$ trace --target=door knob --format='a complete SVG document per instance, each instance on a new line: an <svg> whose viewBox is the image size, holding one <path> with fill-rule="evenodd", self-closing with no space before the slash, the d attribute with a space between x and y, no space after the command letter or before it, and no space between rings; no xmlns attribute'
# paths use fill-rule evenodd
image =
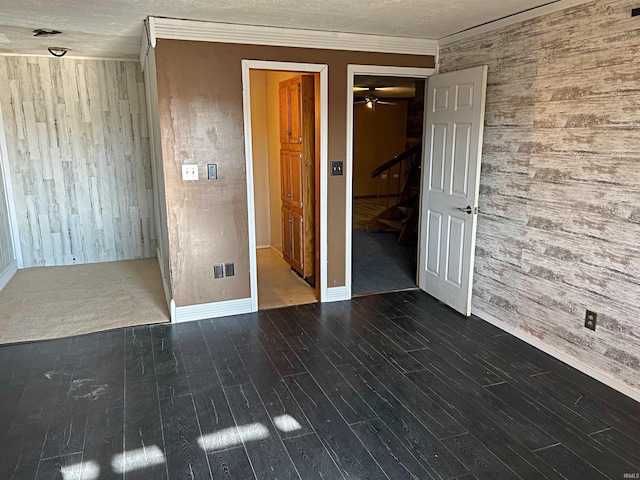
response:
<svg viewBox="0 0 640 480"><path fill-rule="evenodd" d="M464 212L468 214L470 214L474 213L474 209L472 209L472 207L468 205L467 207L463 208L458 207L457 209L462 212ZM477 214L477 211L476 212Z"/></svg>

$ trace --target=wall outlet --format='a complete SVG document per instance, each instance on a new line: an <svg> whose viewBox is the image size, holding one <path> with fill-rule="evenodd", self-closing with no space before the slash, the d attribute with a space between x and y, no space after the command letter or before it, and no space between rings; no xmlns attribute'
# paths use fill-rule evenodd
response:
<svg viewBox="0 0 640 480"><path fill-rule="evenodd" d="M214 278L223 278L224 275L223 270L223 265L221 264L217 264L213 266L214 274Z"/></svg>
<svg viewBox="0 0 640 480"><path fill-rule="evenodd" d="M185 181L191 181L198 180L198 165L182 165L182 179Z"/></svg>
<svg viewBox="0 0 640 480"><path fill-rule="evenodd" d="M589 310L586 310L585 317L585 322L584 326L594 331L596 330L597 313L593 312Z"/></svg>

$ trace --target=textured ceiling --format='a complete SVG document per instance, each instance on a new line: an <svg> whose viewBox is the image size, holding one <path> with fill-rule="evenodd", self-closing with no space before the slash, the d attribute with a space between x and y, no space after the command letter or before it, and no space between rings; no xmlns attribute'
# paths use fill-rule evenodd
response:
<svg viewBox="0 0 640 480"><path fill-rule="evenodd" d="M365 2L342 0L86 0L2 0L0 19L0 52L26 54L45 54L47 46L59 46L72 48L70 55L136 58L139 49L143 20L148 16L159 16L240 24L287 27L315 30L372 34L431 39L438 39L466 29L558 0L369 0ZM36 28L49 28L62 30L63 34L53 38L33 38L31 31Z"/></svg>

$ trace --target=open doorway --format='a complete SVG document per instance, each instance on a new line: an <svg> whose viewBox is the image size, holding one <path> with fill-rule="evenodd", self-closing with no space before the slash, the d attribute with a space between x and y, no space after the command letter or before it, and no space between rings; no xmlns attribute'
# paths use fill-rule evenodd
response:
<svg viewBox="0 0 640 480"><path fill-rule="evenodd" d="M420 179L422 159L422 139L425 78L434 73L434 69L351 65L349 69L348 98L350 105L348 121L347 179L348 185L347 210L348 229L346 277L351 296L416 288L418 224Z"/></svg>
<svg viewBox="0 0 640 480"><path fill-rule="evenodd" d="M318 72L309 71L251 68L249 72L251 143L251 163L255 218L255 248L257 309L262 310L292 305L316 302L320 299L321 271L319 264L320 240L320 76Z"/></svg>
<svg viewBox="0 0 640 480"><path fill-rule="evenodd" d="M417 234L420 186L421 147L424 109L424 78L356 75L354 79L353 98L353 172L352 295L360 295L416 288Z"/></svg>

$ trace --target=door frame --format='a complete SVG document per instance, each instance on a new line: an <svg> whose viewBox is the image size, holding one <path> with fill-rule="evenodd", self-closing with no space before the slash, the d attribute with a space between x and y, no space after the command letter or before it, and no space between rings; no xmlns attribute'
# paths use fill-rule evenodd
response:
<svg viewBox="0 0 640 480"><path fill-rule="evenodd" d="M345 299L352 299L352 237L353 227L352 223L353 213L353 136L354 132L353 103L354 98L353 91L355 75L368 75L398 77L409 77L425 79L436 73L436 68L402 67L349 64L347 68L347 123L346 127L347 135L345 164L346 198L345 251ZM423 148L421 161L424 166L425 152ZM426 115L423 120L423 134L425 125ZM426 81L425 83L425 95L426 93Z"/></svg>
<svg viewBox="0 0 640 480"><path fill-rule="evenodd" d="M320 102L319 153L319 190L316 194L316 201L320 203L319 236L315 249L319 249L319 261L316 267L320 272L320 302L326 301L328 292L327 283L327 192L328 154L328 65L322 64L253 60L244 59L242 64L243 109L245 148L248 219L249 253L251 304L251 311L256 312L258 308L258 285L256 243L255 210L251 116L250 92L250 70L266 70L309 73L318 73L320 77Z"/></svg>

